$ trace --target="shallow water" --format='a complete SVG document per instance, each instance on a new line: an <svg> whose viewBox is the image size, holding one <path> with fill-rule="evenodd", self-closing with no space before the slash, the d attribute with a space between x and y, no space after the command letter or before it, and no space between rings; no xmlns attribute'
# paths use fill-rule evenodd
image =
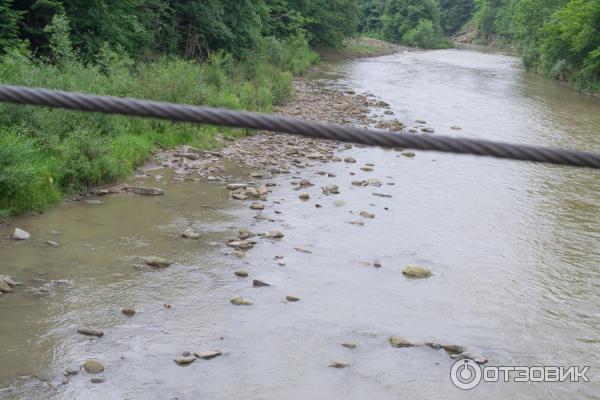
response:
<svg viewBox="0 0 600 400"><path fill-rule="evenodd" d="M514 398L598 398L600 371L600 269L600 174L595 171L420 152L412 160L378 148L356 148L340 153L357 158L357 164L329 163L300 172L317 185L307 190L311 201L299 202L287 175L271 180L277 183L264 213L275 221L256 221L246 204L230 201L223 185L192 182L166 185L164 197L114 196L103 198L104 204L68 203L39 216L12 221L34 237L26 242L0 241L1 271L25 283L26 288L0 298L0 398L78 398L281 399ZM523 71L517 57L460 49L403 54L325 65L317 76L324 84L376 95L390 104L397 117L411 127L416 119L425 119L438 133L600 151L600 102ZM592 382L573 384L528 384L484 383L469 393L453 388L448 376L453 361L443 352L424 347L394 349L386 342L389 335L400 335L412 341L461 344L488 357L490 365L590 365ZM286 235L281 241L263 240L241 260L232 256L222 243L244 225L257 232L280 228ZM87 358L98 358L106 365L105 384L93 385L83 371L60 387L61 374L67 367L79 367ZM185 369L172 363L182 352L221 349L226 354L209 362L200 360ZM174 259L178 264L160 271L136 267L136 256L157 255ZM400 271L409 263L429 267L435 276L422 280L407 280ZM105 336L94 340L74 333L78 326L103 328ZM382 179L383 187L353 188L351 180ZM204 234L199 241L181 239L178 235L190 225ZM256 303L249 307L233 307L228 300L238 294ZM351 225L362 209L376 215L363 226ZM324 196L319 188L331 182L340 186L340 195ZM119 309L131 305L140 312L131 319L121 315ZM351 367L339 370L326 367L332 361L349 362ZM274 286L251 288L251 278L263 279ZM233 272L243 267L251 273L250 279L235 278ZM284 303L287 294L300 296L300 303ZM359 346L352 351L339 345L349 340ZM361 165L375 163L374 172L361 172ZM59 248L45 247L44 240L58 240ZM331 179L317 174L321 169L338 175ZM311 255L295 251L296 245L312 250ZM278 266L274 256L283 255L286 266ZM392 198L374 197L373 192L389 194ZM366 266L379 259L383 268Z"/></svg>

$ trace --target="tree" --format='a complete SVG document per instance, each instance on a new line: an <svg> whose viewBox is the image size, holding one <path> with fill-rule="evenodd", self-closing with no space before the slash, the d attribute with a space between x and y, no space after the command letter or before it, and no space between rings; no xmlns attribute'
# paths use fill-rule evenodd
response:
<svg viewBox="0 0 600 400"><path fill-rule="evenodd" d="M0 0L0 53L4 52L4 50L16 44L19 38L19 22L22 16L22 13L13 9L12 6L13 0Z"/></svg>

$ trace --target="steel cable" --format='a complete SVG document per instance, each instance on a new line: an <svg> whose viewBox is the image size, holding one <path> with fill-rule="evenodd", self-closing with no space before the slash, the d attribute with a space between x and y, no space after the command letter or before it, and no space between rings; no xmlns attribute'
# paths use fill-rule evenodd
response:
<svg viewBox="0 0 600 400"><path fill-rule="evenodd" d="M103 96L9 85L0 85L0 102L42 106L80 111L95 112L164 119L173 121L256 129L338 141L385 147L433 151L491 157L506 159L600 169L600 154L571 150L555 149L539 146L504 143L478 139L456 138L438 135L413 135L372 128L362 128L333 125L274 115L214 108L108 96Z"/></svg>

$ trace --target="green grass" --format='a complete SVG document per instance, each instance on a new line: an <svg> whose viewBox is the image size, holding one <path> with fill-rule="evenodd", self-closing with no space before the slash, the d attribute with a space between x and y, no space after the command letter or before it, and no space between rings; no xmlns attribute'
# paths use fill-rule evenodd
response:
<svg viewBox="0 0 600 400"><path fill-rule="evenodd" d="M0 216L19 214L31 210L42 210L58 202L67 194L83 190L87 187L113 182L127 176L159 145L167 148L186 143L202 148L216 147L213 137L216 133L243 135L242 131L148 119L74 112L35 107L1 104L0 109ZM174 58L163 58L151 63L135 63L125 55L104 48L95 64L84 64L73 55L53 64L34 58L24 46L12 49L0 57L0 82L21 85L202 105L267 112L291 97L293 75L303 72L317 57L309 48L304 38L299 36L283 42L264 38L254 53L241 61L223 53L214 54L204 63Z"/></svg>

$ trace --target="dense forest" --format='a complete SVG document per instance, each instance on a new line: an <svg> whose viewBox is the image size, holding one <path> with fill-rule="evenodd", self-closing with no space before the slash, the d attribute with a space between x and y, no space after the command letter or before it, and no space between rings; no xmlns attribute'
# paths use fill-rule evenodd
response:
<svg viewBox="0 0 600 400"><path fill-rule="evenodd" d="M600 0L72 0L0 0L0 82L242 109L268 111L291 96L293 75L304 72L318 57L313 49L342 47L347 37L361 34L421 48L439 48L452 46L448 37L467 25L476 29L481 39L515 43L522 52L526 65L547 76L570 82L581 90L600 91ZM213 145L216 128L185 125L101 115L88 115L0 104L0 216L44 207L61 199L64 195L125 176L158 145L170 147L185 142L204 147ZM230 136L240 132L218 130Z"/></svg>

